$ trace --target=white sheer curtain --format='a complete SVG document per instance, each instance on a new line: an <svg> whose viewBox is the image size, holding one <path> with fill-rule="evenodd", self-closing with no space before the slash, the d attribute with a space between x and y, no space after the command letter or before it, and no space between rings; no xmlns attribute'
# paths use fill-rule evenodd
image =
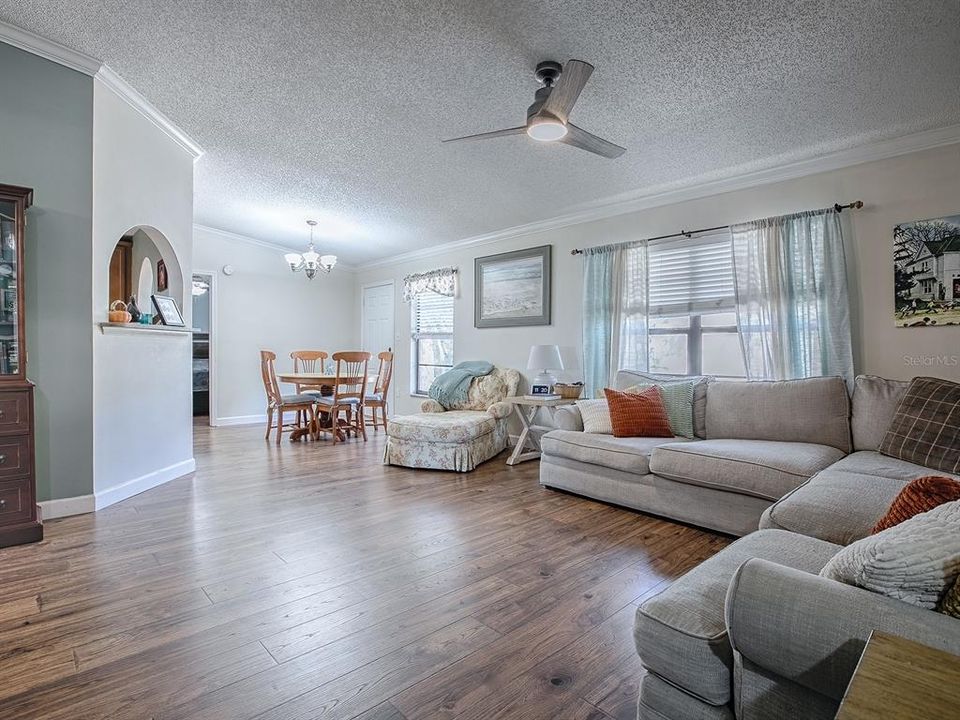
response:
<svg viewBox="0 0 960 720"><path fill-rule="evenodd" d="M647 355L647 250L645 242L596 246L585 250L583 312L584 389L587 397L594 397L609 385L617 370L622 367L646 369Z"/></svg>
<svg viewBox="0 0 960 720"><path fill-rule="evenodd" d="M832 208L749 222L731 227L739 330L749 379L785 379L824 375L840 375L853 382L853 364L846 266L839 214Z"/></svg>

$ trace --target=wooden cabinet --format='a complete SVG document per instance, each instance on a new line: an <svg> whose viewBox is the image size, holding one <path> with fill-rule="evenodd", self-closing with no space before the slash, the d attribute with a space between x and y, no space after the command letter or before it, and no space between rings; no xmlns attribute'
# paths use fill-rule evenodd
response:
<svg viewBox="0 0 960 720"><path fill-rule="evenodd" d="M32 189L0 184L0 547L42 540L43 533L37 505L34 456L33 385L26 377L26 363L23 273L26 212L32 201Z"/></svg>

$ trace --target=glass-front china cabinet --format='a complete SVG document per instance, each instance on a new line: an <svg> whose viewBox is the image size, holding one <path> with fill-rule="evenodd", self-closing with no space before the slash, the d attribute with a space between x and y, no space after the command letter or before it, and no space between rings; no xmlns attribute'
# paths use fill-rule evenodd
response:
<svg viewBox="0 0 960 720"><path fill-rule="evenodd" d="M24 242L27 210L32 203L32 189L0 184L0 547L42 540L42 527L36 502L34 456L33 385L26 377L27 354L25 344L24 282Z"/></svg>

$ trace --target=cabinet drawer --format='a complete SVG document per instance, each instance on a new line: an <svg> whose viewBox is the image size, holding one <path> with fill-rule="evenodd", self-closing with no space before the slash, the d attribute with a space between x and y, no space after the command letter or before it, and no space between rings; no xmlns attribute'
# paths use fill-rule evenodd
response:
<svg viewBox="0 0 960 720"><path fill-rule="evenodd" d="M30 425L30 397L28 391L14 391L10 392L0 392L0 434L4 435L29 431Z"/></svg>
<svg viewBox="0 0 960 720"><path fill-rule="evenodd" d="M16 476L31 473L31 439L29 435L21 437L8 437L0 438L0 478Z"/></svg>
<svg viewBox="0 0 960 720"><path fill-rule="evenodd" d="M13 480L0 480L0 524L8 524L31 519L34 502L32 491L32 484L30 478L21 478Z"/></svg>

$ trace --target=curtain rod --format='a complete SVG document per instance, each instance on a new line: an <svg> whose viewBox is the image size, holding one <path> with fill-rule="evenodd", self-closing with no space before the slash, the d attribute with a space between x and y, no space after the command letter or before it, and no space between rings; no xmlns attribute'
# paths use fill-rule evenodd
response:
<svg viewBox="0 0 960 720"><path fill-rule="evenodd" d="M659 236L645 239L648 242L680 237L691 237L696 234L726 229L730 229L731 225L722 225L713 227L700 229L691 231L682 230L676 233ZM861 209L864 204L862 201L858 200L847 204L834 204L833 208L838 213L845 209ZM571 251L571 255L579 255L584 253L584 249L575 248Z"/></svg>

